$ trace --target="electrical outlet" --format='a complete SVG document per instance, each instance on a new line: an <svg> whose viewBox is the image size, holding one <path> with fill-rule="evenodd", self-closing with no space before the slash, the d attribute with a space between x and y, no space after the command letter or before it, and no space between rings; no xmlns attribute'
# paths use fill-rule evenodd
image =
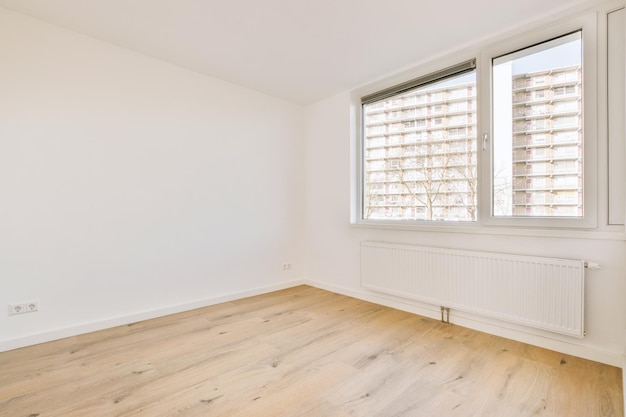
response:
<svg viewBox="0 0 626 417"><path fill-rule="evenodd" d="M292 265L289 263L283 263L282 267L283 271L289 270L292 269Z"/></svg>
<svg viewBox="0 0 626 417"><path fill-rule="evenodd" d="M8 305L8 315L15 315L22 314L39 311L39 300L32 300L27 302L21 303L14 303Z"/></svg>
<svg viewBox="0 0 626 417"><path fill-rule="evenodd" d="M8 309L8 314L11 315L15 315L24 313L25 307L25 305L23 304L9 304Z"/></svg>
<svg viewBox="0 0 626 417"><path fill-rule="evenodd" d="M26 312L34 312L39 311L39 300L33 300L26 303L25 304L26 308Z"/></svg>

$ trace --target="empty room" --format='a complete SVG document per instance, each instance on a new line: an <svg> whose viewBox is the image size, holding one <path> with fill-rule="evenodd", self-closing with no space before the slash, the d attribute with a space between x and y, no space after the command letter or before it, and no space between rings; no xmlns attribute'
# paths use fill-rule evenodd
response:
<svg viewBox="0 0 626 417"><path fill-rule="evenodd" d="M484 416L624 416L624 367L626 363L626 13L623 0L432 1L142 0L0 0L0 417L221 416L347 417Z"/></svg>

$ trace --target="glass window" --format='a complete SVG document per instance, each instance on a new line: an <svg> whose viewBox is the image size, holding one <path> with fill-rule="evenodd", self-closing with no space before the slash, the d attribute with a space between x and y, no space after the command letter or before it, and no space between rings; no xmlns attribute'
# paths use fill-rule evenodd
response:
<svg viewBox="0 0 626 417"><path fill-rule="evenodd" d="M583 201L582 178L584 174L582 160L583 139L582 130L582 52L582 30L492 59L493 90L492 107L493 111L492 214L497 217L558 217L581 218L583 214ZM570 146L556 147L550 150L558 161L546 161L548 149L544 147L530 150L528 145L542 146L549 134L554 134L554 142L566 143ZM557 194L546 196L546 183L557 180L562 190ZM582 179L579 181L567 181L553 176L561 173ZM552 103L552 98L567 96L567 101ZM528 183L534 186L530 189L525 188ZM521 191L523 198L517 198Z"/></svg>
<svg viewBox="0 0 626 417"><path fill-rule="evenodd" d="M421 141L419 146L414 145L415 137L405 133L405 140L401 145L392 147L386 143L382 166L379 136L392 129L390 124L381 124L381 120L390 119L377 117L377 110L382 108L380 101L363 104L364 133L363 142L363 219L446 221L476 221L477 203L476 129L471 127L476 119L474 105L468 106L466 101L475 101L476 83L475 69L459 75L455 75L384 98L382 102L394 102L406 107L403 113L429 115L424 119L405 121L404 128L424 127L426 134L419 137ZM441 116L443 105L431 103L443 101L449 95L453 97L464 97L466 102L454 109L464 114L455 116L454 127L447 128L448 123Z"/></svg>

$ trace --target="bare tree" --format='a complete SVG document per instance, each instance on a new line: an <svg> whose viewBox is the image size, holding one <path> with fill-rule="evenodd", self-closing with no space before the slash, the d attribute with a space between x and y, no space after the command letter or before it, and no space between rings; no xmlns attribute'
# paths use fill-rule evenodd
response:
<svg viewBox="0 0 626 417"><path fill-rule="evenodd" d="M445 210L463 205L467 213L467 219L476 220L477 173L476 168L475 139L470 136L466 140L464 148L456 150L440 149L436 143L430 142L415 143L409 154L403 152L394 157L385 159L387 180L393 179L393 183L398 184L398 190L392 194L387 189L382 193L376 193L374 189L375 183L367 182L366 204L364 209L366 217L370 217L376 207L372 203L379 197L386 199L387 206L393 197L391 205L402 211L406 208L423 208L424 215L417 217L426 220L434 220L438 216L435 209L438 205ZM407 195L411 196L411 204L404 201ZM447 212L443 217L447 219Z"/></svg>
<svg viewBox="0 0 626 417"><path fill-rule="evenodd" d="M398 169L400 178L400 186L406 189L425 210L424 220L433 220L435 216L434 208L439 204L445 208L460 204L464 205L470 220L476 220L477 172L472 140L468 138L465 150L459 153L449 152L436 153L434 145L430 143L426 145L425 150L417 151L415 157L415 166L405 170L402 166ZM407 178L405 171L412 171L421 173L419 178Z"/></svg>
<svg viewBox="0 0 626 417"><path fill-rule="evenodd" d="M463 163L459 165L455 165L455 171L463 178L463 182L467 185L467 200L463 202L471 220L477 220L477 206L476 202L477 194L477 166L475 158L475 153L473 148L474 144L473 139L468 137L465 147L465 151L463 154Z"/></svg>
<svg viewBox="0 0 626 417"><path fill-rule="evenodd" d="M422 152L418 151L415 158L416 162L416 166L413 170L421 173L421 178L415 178L411 180L405 180L404 176L404 172L400 171L400 183L425 209L425 220L433 220L434 216L434 208L436 204L441 199L441 195L442 188L448 188L448 182L447 175L450 165L450 155L446 153L435 153L433 143L428 143L426 147L426 152Z"/></svg>
<svg viewBox="0 0 626 417"><path fill-rule="evenodd" d="M511 167L502 163L498 166L494 167L493 180L493 196L494 212L504 214L511 214L512 210L513 196L511 191L512 189L512 184Z"/></svg>

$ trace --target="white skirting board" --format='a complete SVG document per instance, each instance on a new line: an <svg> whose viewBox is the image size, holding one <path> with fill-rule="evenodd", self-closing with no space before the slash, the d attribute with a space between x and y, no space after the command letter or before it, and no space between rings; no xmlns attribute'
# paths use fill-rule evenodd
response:
<svg viewBox="0 0 626 417"><path fill-rule="evenodd" d="M621 368L626 366L623 353L605 350L595 347L583 346L581 339L576 338L566 341L567 337L536 329L529 329L512 323L499 321L468 313L453 311L450 321L453 325L457 325L544 348ZM357 290L320 281L307 279L305 284L318 288L370 302L438 320L440 319L440 310L434 306L408 299L383 294L366 290Z"/></svg>
<svg viewBox="0 0 626 417"><path fill-rule="evenodd" d="M28 335L13 339L8 339L0 340L0 352L6 351L87 333L155 318L231 301L253 296L267 293L304 284L304 280L294 280L286 282L245 291L226 294L182 304L174 305L147 311L140 312L128 315L110 318L98 321L85 323L76 325Z"/></svg>

